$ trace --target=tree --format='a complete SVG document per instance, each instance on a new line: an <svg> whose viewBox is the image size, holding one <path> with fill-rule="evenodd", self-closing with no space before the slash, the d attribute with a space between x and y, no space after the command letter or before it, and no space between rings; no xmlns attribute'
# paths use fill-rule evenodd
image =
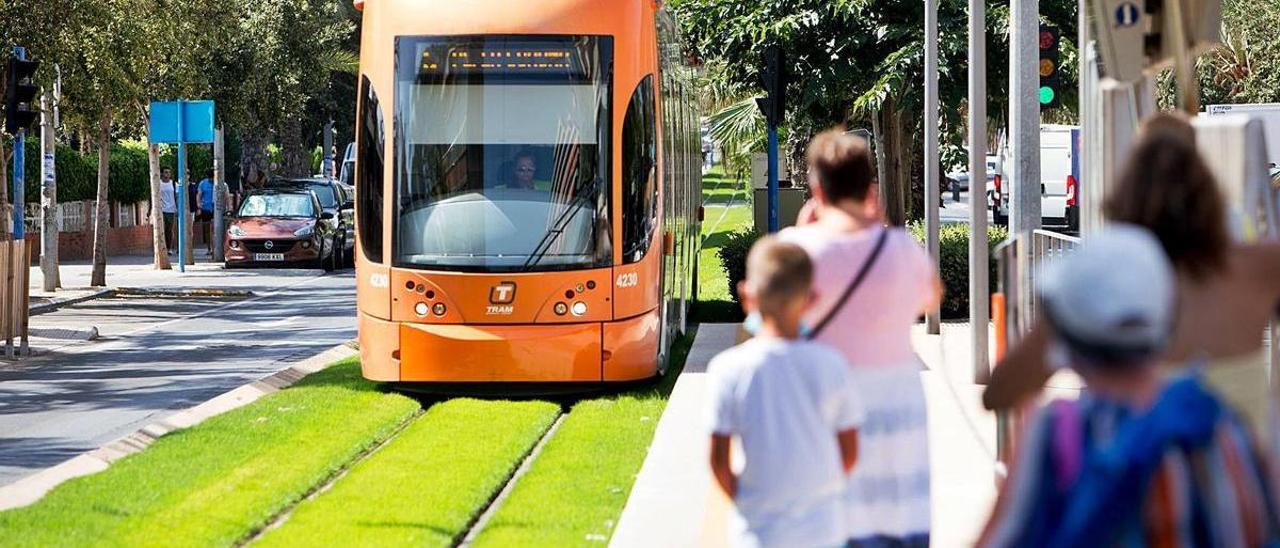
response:
<svg viewBox="0 0 1280 548"><path fill-rule="evenodd" d="M695 57L726 65L720 76L753 95L757 87L760 55L765 47L777 44L785 49L790 75L787 124L794 177L803 181L800 158L804 145L813 134L831 126L871 128L884 155L885 192L890 220L897 223L922 215L921 159L923 90L923 3L917 0L685 0L673 3ZM963 0L939 1L939 94L942 129L943 157L953 162L964 161L962 106L967 96L967 2ZM988 13L988 57L989 105L993 126L1003 125L1006 100L1008 6L990 2ZM1043 18L1058 25L1067 37L1075 34L1075 0L1041 0ZM1064 88L1071 89L1074 80L1073 49L1064 50ZM1074 95L1067 94L1063 103L1074 106Z"/></svg>
<svg viewBox="0 0 1280 548"><path fill-rule="evenodd" d="M1201 91L1200 100L1203 105L1216 104L1271 103L1280 102L1280 43L1273 39L1274 31L1280 23L1280 6L1273 2L1255 2L1247 0L1223 0L1222 45L1197 59L1197 73ZM1171 109L1176 101L1176 88L1171 73L1165 72L1159 79L1158 98L1162 107Z"/></svg>

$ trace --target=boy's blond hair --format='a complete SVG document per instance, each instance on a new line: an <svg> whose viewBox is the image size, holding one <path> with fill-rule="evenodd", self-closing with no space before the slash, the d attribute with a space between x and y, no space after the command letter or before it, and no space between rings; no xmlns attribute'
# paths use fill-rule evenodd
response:
<svg viewBox="0 0 1280 548"><path fill-rule="evenodd" d="M748 256L746 283L754 295L761 315L779 314L794 299L807 297L812 286L813 266L806 252L797 245L782 241L772 236L768 236L755 243Z"/></svg>

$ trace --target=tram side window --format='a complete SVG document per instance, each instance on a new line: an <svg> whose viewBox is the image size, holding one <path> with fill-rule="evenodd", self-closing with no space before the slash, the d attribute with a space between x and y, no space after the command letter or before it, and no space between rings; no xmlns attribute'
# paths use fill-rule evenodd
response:
<svg viewBox="0 0 1280 548"><path fill-rule="evenodd" d="M629 103L623 127L622 152L623 201L622 206L623 240L622 247L624 264L636 263L644 257L652 241L653 232L657 222L658 200L658 189L656 173L656 134L653 87L653 76L645 77L636 88Z"/></svg>
<svg viewBox="0 0 1280 548"><path fill-rule="evenodd" d="M357 200L360 242L368 260L380 263L383 259L383 229L384 141L383 121L377 96L367 76L362 78L360 111L357 115L360 124L357 169Z"/></svg>

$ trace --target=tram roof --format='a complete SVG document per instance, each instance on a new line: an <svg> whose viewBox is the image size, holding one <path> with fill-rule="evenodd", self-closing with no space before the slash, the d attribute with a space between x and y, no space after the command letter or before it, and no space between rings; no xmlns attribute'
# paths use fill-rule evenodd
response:
<svg viewBox="0 0 1280 548"><path fill-rule="evenodd" d="M540 34L591 34L620 36L635 32L646 13L654 10L655 0L466 0L366 0L363 9L367 26L375 18L384 31L396 35Z"/></svg>

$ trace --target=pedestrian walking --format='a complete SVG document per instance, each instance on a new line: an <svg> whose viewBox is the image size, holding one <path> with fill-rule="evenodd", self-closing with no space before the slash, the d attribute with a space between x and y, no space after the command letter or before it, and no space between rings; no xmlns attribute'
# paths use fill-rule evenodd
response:
<svg viewBox="0 0 1280 548"><path fill-rule="evenodd" d="M815 136L807 151L808 179L813 198L803 209L797 226L783 231L779 238L802 246L813 261L816 298L805 319L814 327L814 340L834 347L845 357L854 376L854 390L866 408L866 421L859 434L859 465L852 473L845 491L846 519L851 546L928 546L930 529L931 485L926 406L920 376L923 366L911 347L911 330L918 317L941 299L941 284L935 267L925 251L902 228L885 228L869 149L865 141L835 128Z"/></svg>
<svg viewBox="0 0 1280 548"><path fill-rule="evenodd" d="M1232 242L1227 230L1225 201L1215 179L1196 148L1194 131L1185 117L1166 114L1147 119L1103 211L1110 220L1144 226L1156 236L1174 268L1177 284L1178 319L1171 344L1166 349L1162 361L1174 369L1182 367L1193 357L1209 358L1204 376L1244 417L1251 426L1262 429L1266 421L1268 395L1261 336L1280 301L1280 245L1274 241L1248 244ZM1052 335L1042 318L994 369L991 383L984 394L984 404L991 409L1011 408L1025 402L1035 394L1053 372L1046 358Z"/></svg>
<svg viewBox="0 0 1280 548"><path fill-rule="evenodd" d="M213 256L212 222L215 209L215 194L214 171L210 169L206 171L205 178L199 182L197 189L199 212L197 219L201 224L201 228L208 254Z"/></svg>
<svg viewBox="0 0 1280 548"><path fill-rule="evenodd" d="M1157 239L1144 229L1120 223L1085 242L1083 248L1045 270L1039 289L1044 316L1063 362L1081 375L1086 388L1078 401L1060 400L1040 409L1031 420L1011 472L979 544L985 547L1046 546L1269 546L1280 540L1272 481L1250 432L1194 372L1166 382L1158 369L1158 358L1174 332L1176 277Z"/></svg>
<svg viewBox="0 0 1280 548"><path fill-rule="evenodd" d="M171 168L166 167L161 169L160 184L160 203L164 225L164 231L166 247L169 253L173 253L176 247L176 241L177 189L177 183L173 180Z"/></svg>
<svg viewBox="0 0 1280 548"><path fill-rule="evenodd" d="M790 547L839 546L846 540L842 502L846 476L857 457L857 429L864 415L850 383L853 378L842 356L833 349L805 339L802 317L811 301L812 265L802 248L767 237L756 244L749 254L746 280L738 286L745 311L760 319L753 338L716 356L708 366L710 445L710 465L719 486L735 503L730 535L733 546ZM731 465L730 448L733 438L740 440L744 461L738 474Z"/></svg>

